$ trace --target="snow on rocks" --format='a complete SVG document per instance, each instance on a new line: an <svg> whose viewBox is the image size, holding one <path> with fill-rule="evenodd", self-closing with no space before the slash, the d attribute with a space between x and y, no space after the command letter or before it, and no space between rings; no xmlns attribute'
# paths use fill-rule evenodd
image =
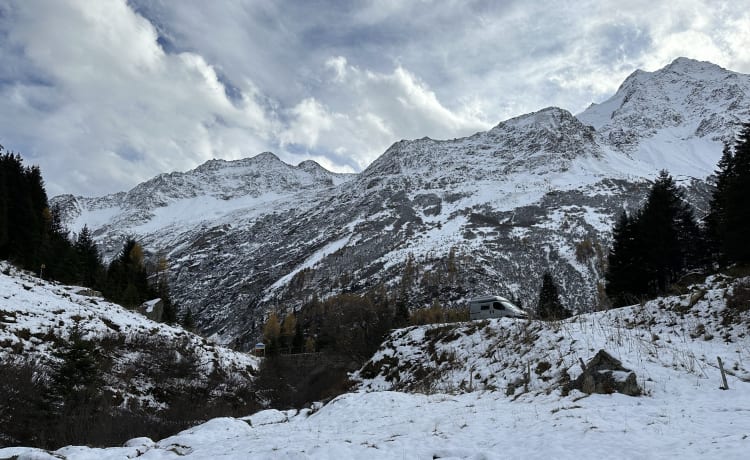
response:
<svg viewBox="0 0 750 460"><path fill-rule="evenodd" d="M0 359L7 362L20 359L32 360L45 367L57 359L53 353L59 340L66 340L73 327L77 326L84 339L96 340L99 345L107 344L113 362L112 373L106 380L111 390L123 397L123 405L131 398L143 405L159 408L161 404L151 396L150 391L161 382L154 381L154 369L143 368L149 356L161 352L152 348L160 345L169 357L179 360L189 356L195 359L199 379L217 372L236 382L252 382L259 366L259 358L211 344L204 339L183 329L152 321L142 315L92 295L92 291L74 286L68 286L42 280L0 261ZM140 371L126 381L117 375L132 372L134 364Z"/></svg>

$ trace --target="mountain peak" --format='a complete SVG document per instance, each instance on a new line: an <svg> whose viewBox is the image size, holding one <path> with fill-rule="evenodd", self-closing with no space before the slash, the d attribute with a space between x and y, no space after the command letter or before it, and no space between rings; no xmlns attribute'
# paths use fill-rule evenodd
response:
<svg viewBox="0 0 750 460"><path fill-rule="evenodd" d="M688 73L692 74L697 72L714 71L727 71L719 66L710 62L697 60L685 57L678 57L660 71L669 71L679 73Z"/></svg>
<svg viewBox="0 0 750 460"><path fill-rule="evenodd" d="M278 156L270 151L266 151L256 155L256 156L249 158L252 160L259 162L282 162Z"/></svg>
<svg viewBox="0 0 750 460"><path fill-rule="evenodd" d="M500 123L494 128L514 128L519 129L532 128L536 129L543 128L554 130L558 129L563 122L570 121L577 121L573 115L567 110L558 107L551 106L542 109L536 112L521 115Z"/></svg>
<svg viewBox="0 0 750 460"><path fill-rule="evenodd" d="M314 160L304 160L297 165L297 168L306 171L310 172L327 171L326 169Z"/></svg>

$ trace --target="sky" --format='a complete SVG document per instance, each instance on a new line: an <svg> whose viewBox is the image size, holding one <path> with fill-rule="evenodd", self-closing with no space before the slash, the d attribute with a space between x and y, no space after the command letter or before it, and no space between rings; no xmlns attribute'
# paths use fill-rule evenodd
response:
<svg viewBox="0 0 750 460"><path fill-rule="evenodd" d="M398 0L344 1L180 0L5 0L0 3L0 144L42 168L49 196L67 193L92 197L126 190L160 173L189 170L212 158L233 160L271 151L291 165L310 158L336 172L360 172L397 140L425 137L449 139L485 130L508 118L555 105L576 113L611 96L626 77L636 69L655 71L680 56L709 61L731 70L750 74L750 0L727 2L702 0L462 1Z"/></svg>

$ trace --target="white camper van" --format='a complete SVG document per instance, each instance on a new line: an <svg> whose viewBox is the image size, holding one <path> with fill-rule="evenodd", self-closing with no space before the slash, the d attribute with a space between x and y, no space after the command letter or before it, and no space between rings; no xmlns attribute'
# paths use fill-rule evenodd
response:
<svg viewBox="0 0 750 460"><path fill-rule="evenodd" d="M470 319L472 320L505 317L524 318L528 318L528 314L523 310L512 303L504 297L488 295L473 298L469 300Z"/></svg>

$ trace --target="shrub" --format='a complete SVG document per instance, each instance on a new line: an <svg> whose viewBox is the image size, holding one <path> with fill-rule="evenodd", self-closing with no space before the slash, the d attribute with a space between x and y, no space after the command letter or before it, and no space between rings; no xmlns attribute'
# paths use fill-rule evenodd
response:
<svg viewBox="0 0 750 460"><path fill-rule="evenodd" d="M742 312L750 310L750 279L745 279L738 282L734 285L730 295L727 298L727 307L736 311Z"/></svg>

